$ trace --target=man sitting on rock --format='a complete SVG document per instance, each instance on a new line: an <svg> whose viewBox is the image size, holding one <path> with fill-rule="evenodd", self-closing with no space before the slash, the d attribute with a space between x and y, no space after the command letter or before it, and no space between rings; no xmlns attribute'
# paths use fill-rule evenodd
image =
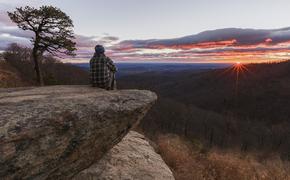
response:
<svg viewBox="0 0 290 180"><path fill-rule="evenodd" d="M91 58L90 63L90 78L92 86L102 88L108 90L112 90L116 89L115 71L116 72L117 71L116 67L111 59L105 55L105 49L102 45L97 45L95 48L95 53L93 57Z"/></svg>

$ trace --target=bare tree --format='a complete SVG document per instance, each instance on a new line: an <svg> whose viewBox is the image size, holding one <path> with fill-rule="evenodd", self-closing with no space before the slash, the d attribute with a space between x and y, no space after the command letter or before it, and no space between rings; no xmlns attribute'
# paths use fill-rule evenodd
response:
<svg viewBox="0 0 290 180"><path fill-rule="evenodd" d="M44 85L42 74L40 66L40 60L44 52L47 52L53 55L63 54L70 55L74 55L74 51L76 50L75 45L73 31L73 23L69 16L56 7L50 6L43 6L38 9L31 7L27 6L18 8L13 12L8 12L9 17L13 22L17 23L18 27L26 31L30 31L34 32L34 37L32 38L33 46L32 54L32 58L34 62L35 70L37 78L37 81L41 86Z"/></svg>

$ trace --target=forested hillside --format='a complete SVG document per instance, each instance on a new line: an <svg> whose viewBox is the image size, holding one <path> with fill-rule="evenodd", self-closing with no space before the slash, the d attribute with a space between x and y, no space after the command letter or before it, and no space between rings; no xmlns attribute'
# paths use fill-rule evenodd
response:
<svg viewBox="0 0 290 180"><path fill-rule="evenodd" d="M141 122L140 129L157 144L157 148L172 169L177 179L209 179L251 179L255 178L262 179L289 179L290 168L289 164L290 156L290 100L290 61L280 63L237 65L229 68L200 72L185 71L181 72L165 72L145 73L133 76L122 77L118 83L120 88L133 88L148 89L157 93L159 97L157 103L154 107Z"/></svg>
<svg viewBox="0 0 290 180"><path fill-rule="evenodd" d="M151 134L155 132L162 131L184 135L186 137L197 137L210 146L229 147L237 148L243 151L253 151L258 150L266 152L278 152L285 159L289 159L290 139L290 113L289 109L290 103L290 61L271 64L257 64L241 65L241 67L233 67L225 69L221 69L198 73L192 73L189 71L175 73L157 74L147 73L140 75L121 78L119 82L120 87L125 88L132 88L149 89L156 92L159 96L159 100L156 106L148 115L145 119L142 124L143 129Z"/></svg>
<svg viewBox="0 0 290 180"><path fill-rule="evenodd" d="M19 46L17 44L13 44L2 54L2 58L0 61L0 79L1 77L0 87L12 87L31 86L36 85L36 79L35 75L34 64L31 58L31 49ZM45 56L40 60L40 65L42 72L45 85L65 85L84 84L88 84L88 71L78 67L71 64L67 64L63 63L55 58L51 56Z"/></svg>

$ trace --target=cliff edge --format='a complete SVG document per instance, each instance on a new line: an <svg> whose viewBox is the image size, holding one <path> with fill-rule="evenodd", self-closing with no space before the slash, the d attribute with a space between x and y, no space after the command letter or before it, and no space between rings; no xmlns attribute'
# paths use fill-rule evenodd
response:
<svg viewBox="0 0 290 180"><path fill-rule="evenodd" d="M145 114L157 99L156 95L149 91L132 90L112 91L106 91L85 86L50 86L52 87L28 88L0 89L0 177L4 179L68 179L100 160L102 156L122 139L129 131Z"/></svg>

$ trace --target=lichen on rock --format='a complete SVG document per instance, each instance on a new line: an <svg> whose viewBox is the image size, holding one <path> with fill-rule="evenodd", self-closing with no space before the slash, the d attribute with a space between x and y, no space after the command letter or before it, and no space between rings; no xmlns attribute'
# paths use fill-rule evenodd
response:
<svg viewBox="0 0 290 180"><path fill-rule="evenodd" d="M106 91L85 86L52 86L36 88L37 87L8 89L0 89L0 177L10 179L67 179L98 161L101 157L124 137L128 132L145 114L156 100L157 96L153 93L149 91L132 90L110 91Z"/></svg>

